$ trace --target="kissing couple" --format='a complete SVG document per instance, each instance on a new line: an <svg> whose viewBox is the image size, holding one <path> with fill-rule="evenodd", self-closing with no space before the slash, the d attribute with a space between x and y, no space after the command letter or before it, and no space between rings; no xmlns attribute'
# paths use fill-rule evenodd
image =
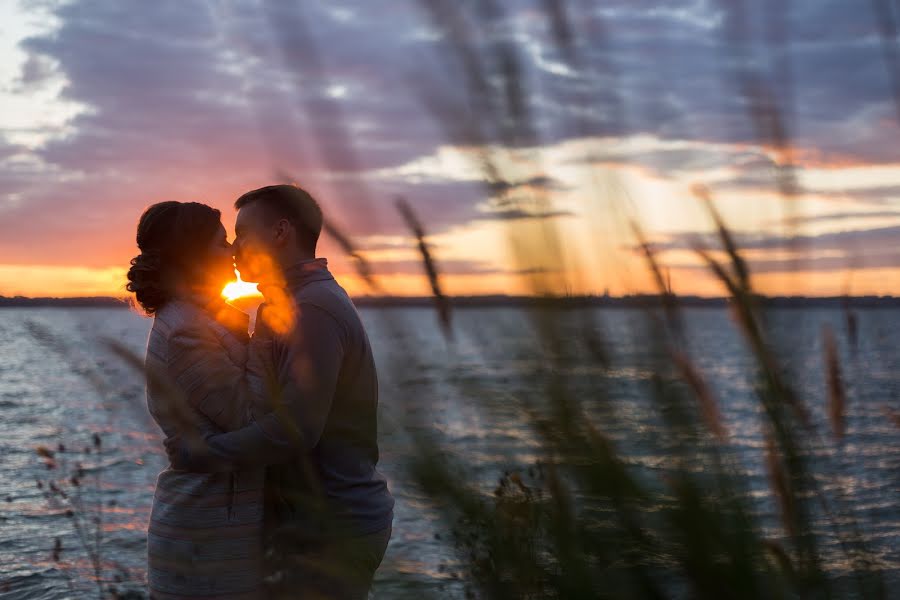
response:
<svg viewBox="0 0 900 600"><path fill-rule="evenodd" d="M238 197L234 243L229 243L217 209L195 202L162 202L145 209L136 228L139 255L132 259L126 287L153 322L146 351L147 399L149 411L164 433L169 466L158 475L148 533L148 585L153 599L366 598L391 536L394 501L378 469L377 421L378 381L371 346L359 314L316 250L323 221L320 205L304 190L292 185L272 185ZM235 266L244 280L256 283L265 300L258 310L253 335L248 334L249 315L225 303L220 291L233 278Z"/></svg>

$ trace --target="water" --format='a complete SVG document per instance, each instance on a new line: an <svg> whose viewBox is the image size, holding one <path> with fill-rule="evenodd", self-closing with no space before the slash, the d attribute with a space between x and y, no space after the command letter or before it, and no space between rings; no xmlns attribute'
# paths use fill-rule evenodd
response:
<svg viewBox="0 0 900 600"><path fill-rule="evenodd" d="M140 589L144 566L145 531L156 475L165 465L159 433L145 409L141 379L97 340L110 337L142 354L150 321L124 309L44 309L0 309L0 598L87 598L91 566L64 507L49 504L35 482L52 479L79 461L85 469L80 488L86 514L97 514L98 500L102 506L100 551L107 576L118 575L120 589ZM397 500L393 540L375 583L378 596L392 597L429 591L451 597L460 595L454 551L447 545L448 527L404 473L403 464L411 449L400 422L426 423L451 451L476 465L472 476L489 490L502 471L538 460L538 446L517 399L538 396L536 385L551 363L531 321L522 309L463 309L455 313L455 343L449 346L442 337L433 312L425 309L368 309L362 310L376 354L381 382L381 467ZM837 464L848 507L872 539L874 552L892 584L900 581L900 429L884 416L883 406L900 411L900 311L888 308L859 311L859 343L854 352L845 337L841 311L788 308L771 314L773 331L778 332L793 379L828 440L825 417L826 379L823 369L822 328L827 322L837 332L849 399L847 435L842 447L828 442L820 453ZM657 333L646 325L641 310L588 310L565 313L563 344L554 351L567 357L565 370L574 389L594 390L599 376L608 381L614 408L594 397L584 397L607 433L634 464L652 471L665 462L665 451L651 443L659 425L646 395L652 364L647 348ZM719 398L732 441L743 457L749 484L763 514L776 512L766 483L758 405L753 396L752 362L725 309L697 309L686 314L692 356ZM606 372L585 358L588 353L574 341L586 326L601 331L614 360ZM34 448L42 445L55 452L56 467L49 470ZM821 530L826 546L838 546L823 524ZM59 562L52 556L56 537L62 545ZM94 448L93 433L101 434L101 448Z"/></svg>

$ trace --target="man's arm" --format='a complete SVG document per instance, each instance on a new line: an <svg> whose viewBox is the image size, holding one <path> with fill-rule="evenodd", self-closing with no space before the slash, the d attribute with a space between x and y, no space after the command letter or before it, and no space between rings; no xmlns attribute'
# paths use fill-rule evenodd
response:
<svg viewBox="0 0 900 600"><path fill-rule="evenodd" d="M206 438L207 448L190 447L177 441L166 446L174 467L190 470L220 470L210 466L229 463L239 467L250 467L285 462L296 458L297 452L304 452L316 446L323 430L330 410L344 354L343 332L341 326L329 312L315 306L300 304L294 329L282 339L283 349L275 367L277 381L275 397L270 399L272 410L242 429Z"/></svg>

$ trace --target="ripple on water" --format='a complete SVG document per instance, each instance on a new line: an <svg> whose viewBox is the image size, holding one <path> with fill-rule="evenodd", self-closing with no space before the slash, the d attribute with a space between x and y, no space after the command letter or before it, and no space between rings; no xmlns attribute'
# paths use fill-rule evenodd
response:
<svg viewBox="0 0 900 600"><path fill-rule="evenodd" d="M63 441L73 450L91 446L91 434L101 431L104 451L98 462L74 452L65 454L87 464L90 479L99 474L104 504L104 548L140 581L143 576L146 526L155 478L165 464L158 432L143 407L143 386L128 369L90 340L109 334L139 352L145 342L150 322L127 310L0 310L0 491L0 598L65 598L68 594L64 576L48 562L54 538L60 535L67 549L78 544L65 515L46 507L34 482L50 475L33 453L34 445ZM380 369L383 414L405 414L409 407L398 399L415 397L413 412L456 456L477 462L474 477L489 491L502 471L535 462L540 454L537 439L521 409L521 400L540 398L543 388L536 386L552 363L534 342L532 327L522 311L457 311L459 349L449 351L430 311L397 312L423 370L412 373L380 311L363 310ZM885 390L900 389L900 360L891 340L900 339L900 323L895 319L876 324L884 330L881 342L861 344L858 368L846 377L865 375L850 395L846 440L840 448L823 448L817 460L838 461L854 518L867 528L880 560L891 569L900 569L900 500L897 491L900 436L883 417L881 406L890 399ZM448 529L433 503L410 483L404 464L410 446L398 428L382 430L382 468L396 497L394 537L376 581L385 598L429 590L440 597L462 597L462 590L455 574L462 568L453 550ZM628 461L657 476L667 457L654 407L646 398L651 366L632 314L607 310L602 316L606 340L614 340L613 367L603 372L594 364L570 364L564 369L574 390L595 390L595 378L603 378L615 402L611 408L596 398L584 397L585 405L602 417L597 422L620 449L631 453ZM779 539L778 506L772 497L762 457L765 449L746 351L724 310L688 314L692 355L718 397L738 457L747 469L746 484L771 538ZM802 388L817 419L824 421L824 379L818 353L803 364ZM68 363L28 333L27 321L40 324L74 352ZM87 380L93 373L111 381L114 392L101 399ZM814 315L796 326L811 340L820 334L820 318ZM835 537L822 527L826 545L838 552ZM874 326L867 314L860 317L860 334Z"/></svg>

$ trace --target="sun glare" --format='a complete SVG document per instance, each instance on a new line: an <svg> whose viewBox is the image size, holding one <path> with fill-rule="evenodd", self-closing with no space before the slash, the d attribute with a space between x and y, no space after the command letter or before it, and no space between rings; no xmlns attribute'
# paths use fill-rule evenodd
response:
<svg viewBox="0 0 900 600"><path fill-rule="evenodd" d="M245 282L239 279L226 284L222 291L222 296L229 301L243 297L260 295L258 291L255 283Z"/></svg>

